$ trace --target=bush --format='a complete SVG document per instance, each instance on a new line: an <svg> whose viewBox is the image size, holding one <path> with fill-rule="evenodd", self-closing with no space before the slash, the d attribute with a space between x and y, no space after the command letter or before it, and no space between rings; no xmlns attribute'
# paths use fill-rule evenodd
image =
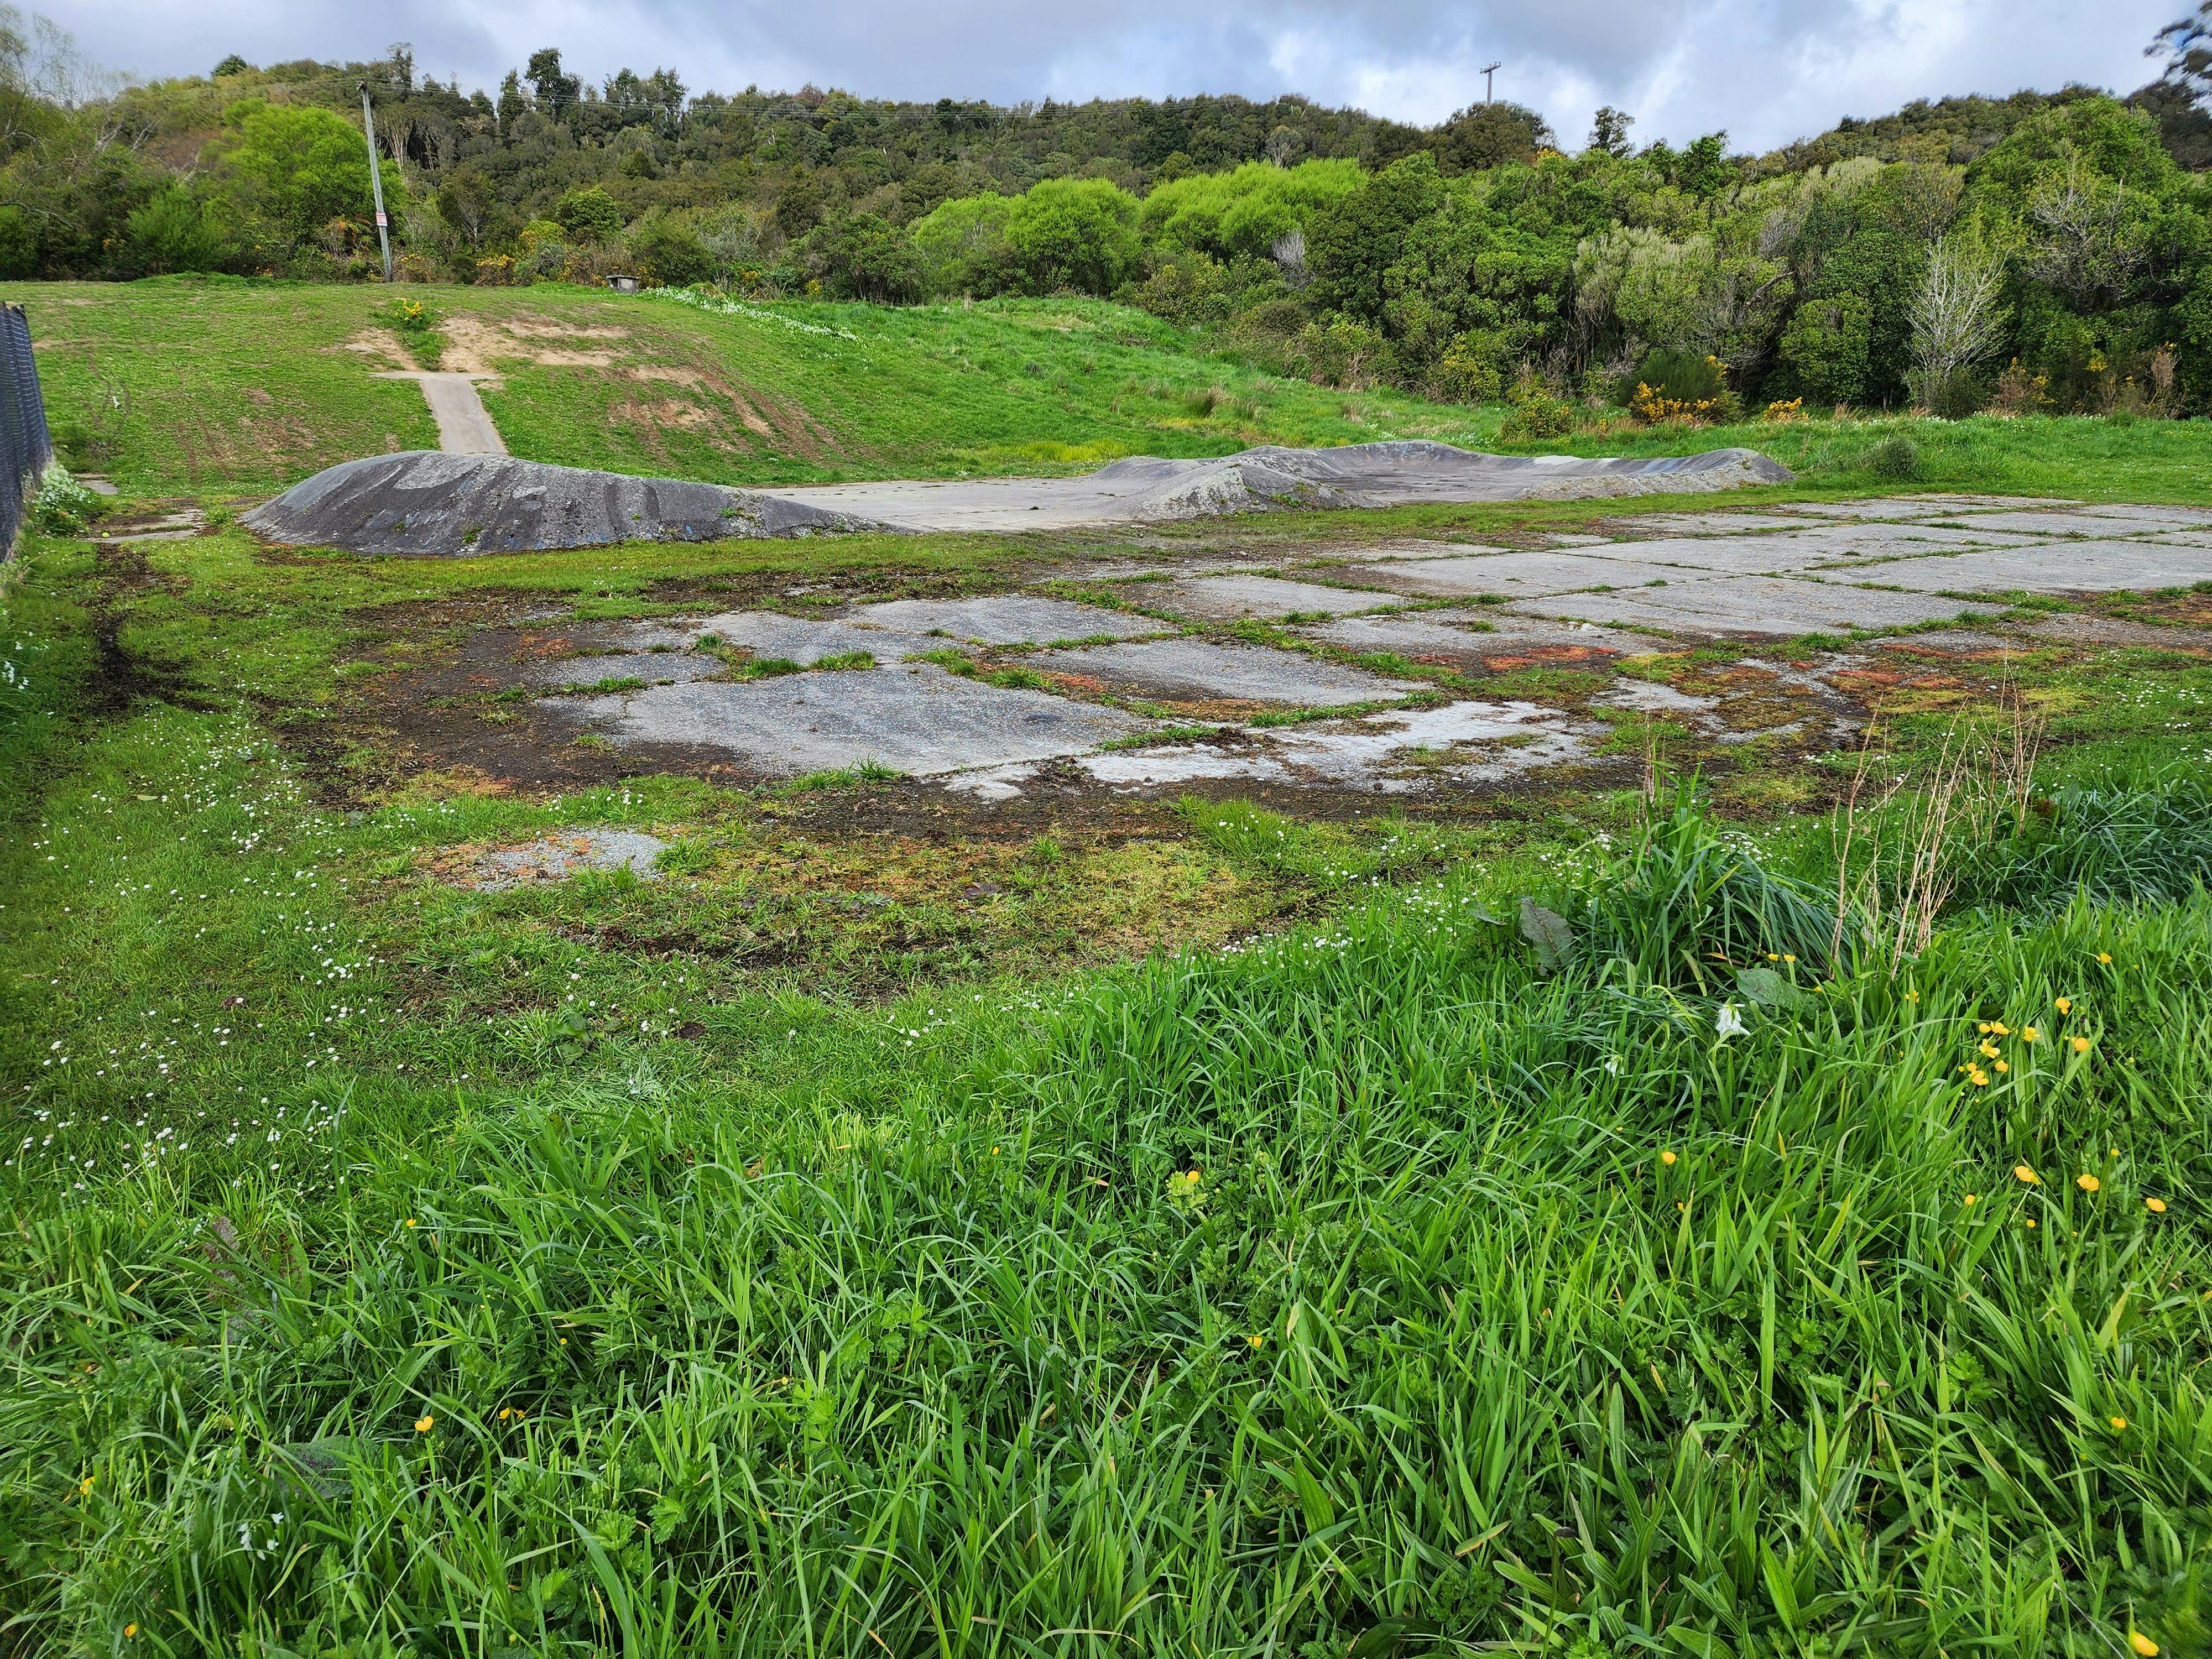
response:
<svg viewBox="0 0 2212 1659"><path fill-rule="evenodd" d="M1479 331L1469 331L1455 337L1438 362L1431 384L1435 395L1442 401L1476 404L1494 401L1500 394L1504 380L1496 337Z"/></svg>
<svg viewBox="0 0 2212 1659"><path fill-rule="evenodd" d="M605 191L592 187L569 191L560 198L554 210L553 219L569 240L586 244L611 242L620 237L624 221L620 205Z"/></svg>
<svg viewBox="0 0 2212 1659"><path fill-rule="evenodd" d="M686 287L711 280L715 274L714 258L690 224L665 213L648 213L629 240L629 246L641 277L669 287Z"/></svg>
<svg viewBox="0 0 2212 1659"><path fill-rule="evenodd" d="M1577 416L1571 403L1540 390L1522 397L1516 404L1498 431L1500 441L1515 442L1546 440L1566 435L1575 429Z"/></svg>
<svg viewBox="0 0 2212 1659"><path fill-rule="evenodd" d="M30 520L36 528L49 534L82 534L100 507L100 497L78 482L59 460L53 460L44 470L30 506Z"/></svg>
<svg viewBox="0 0 2212 1659"><path fill-rule="evenodd" d="M1922 460L1917 445L1909 437L1900 434L1882 440L1868 448L1860 457L1861 468L1875 477L1893 481L1911 481L1922 476Z"/></svg>
<svg viewBox="0 0 2212 1659"><path fill-rule="evenodd" d="M1734 419L1740 411L1739 401L1725 383L1725 368L1717 357L1685 351L1660 351L1648 355L1637 372L1635 386L1625 401L1633 415L1650 422L1724 421Z"/></svg>
<svg viewBox="0 0 2212 1659"><path fill-rule="evenodd" d="M1296 338L1289 353L1297 371L1314 381L1347 390L1362 390L1370 386L1382 369L1388 353L1388 344L1379 331L1352 319L1338 315L1325 324L1310 322Z"/></svg>

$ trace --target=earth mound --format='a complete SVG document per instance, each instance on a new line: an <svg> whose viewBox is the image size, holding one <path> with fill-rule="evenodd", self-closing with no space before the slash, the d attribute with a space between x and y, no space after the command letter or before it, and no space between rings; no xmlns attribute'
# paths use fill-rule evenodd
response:
<svg viewBox="0 0 2212 1659"><path fill-rule="evenodd" d="M565 549L637 540L705 540L783 537L886 529L883 524L846 513L710 483L621 475L491 456L416 451L346 462L323 471L243 515L241 522L271 541L368 553L447 556Z"/></svg>

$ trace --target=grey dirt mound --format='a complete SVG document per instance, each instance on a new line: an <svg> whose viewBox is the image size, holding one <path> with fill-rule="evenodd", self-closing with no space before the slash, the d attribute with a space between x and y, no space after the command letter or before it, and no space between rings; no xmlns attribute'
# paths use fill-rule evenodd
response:
<svg viewBox="0 0 2212 1659"><path fill-rule="evenodd" d="M1789 470L1757 452L1736 447L1675 459L1601 459L1492 456L1425 441L1396 441L1325 449L1254 448L1230 457L1180 460L1130 457L1084 477L882 482L756 490L563 468L497 456L416 452L343 464L316 475L244 516L246 525L275 541L376 553L451 556L577 547L627 541L778 537L865 530L1006 532L1200 518L1242 512L1717 490L1793 478Z"/></svg>
<svg viewBox="0 0 2212 1659"><path fill-rule="evenodd" d="M244 524L272 541L374 553L451 556L572 548L636 540L703 540L795 536L887 528L847 513L703 483L632 477L490 456L418 451L352 461L325 470L242 516Z"/></svg>

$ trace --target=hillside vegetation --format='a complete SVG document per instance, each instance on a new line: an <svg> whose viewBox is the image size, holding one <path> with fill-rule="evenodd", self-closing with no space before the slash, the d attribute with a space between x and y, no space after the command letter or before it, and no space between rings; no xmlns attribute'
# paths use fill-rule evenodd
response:
<svg viewBox="0 0 2212 1659"><path fill-rule="evenodd" d="M1731 153L1724 132L1638 146L1626 113L1601 109L1576 154L1533 112L1480 105L1425 130L1286 99L1263 105L1231 98L1019 106L877 103L839 93L696 94L667 69L586 87L548 48L491 94L418 79L407 51L374 64L220 64L214 74L57 102L35 63L0 40L0 94L15 112L0 151L0 276L111 277L191 270L355 279L379 269L353 88L363 77L378 88L401 276L431 283L591 283L612 271L755 299L816 298L885 305L1005 295L1112 297L1194 330L1269 370L1351 391L1384 383L1439 401L1484 404L1516 389L1528 436L1565 431L1590 410L1623 406L1656 421L1721 418L1771 405L2184 414L2212 402L2212 199L2192 164L2212 150L2183 40L2172 36L2172 74L2126 105L2088 88L1921 103L1755 157Z"/></svg>

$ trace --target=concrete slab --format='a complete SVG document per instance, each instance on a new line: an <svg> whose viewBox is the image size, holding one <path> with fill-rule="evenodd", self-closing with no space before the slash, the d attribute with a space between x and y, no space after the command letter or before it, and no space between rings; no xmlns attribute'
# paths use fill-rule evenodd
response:
<svg viewBox="0 0 2212 1659"><path fill-rule="evenodd" d="M471 858L455 884L467 889L495 892L567 879L584 871L610 872L626 867L641 879L656 879L655 862L665 843L653 836L634 831L592 830L558 834L519 846L489 849Z"/></svg>
<svg viewBox="0 0 2212 1659"><path fill-rule="evenodd" d="M1933 494L1899 497L1875 497L1779 504L1776 509L1826 517L1865 520L1905 520L1942 516L1964 511L2066 507L2075 504L2063 498L2029 498L1961 494Z"/></svg>
<svg viewBox="0 0 2212 1659"><path fill-rule="evenodd" d="M1656 628L1676 633L1744 634L1781 636L1852 629L1910 625L1960 615L1960 602L1785 578L1737 577L1607 594L1582 594L1519 603L1510 608L1523 614L1567 617L1621 626Z"/></svg>
<svg viewBox="0 0 2212 1659"><path fill-rule="evenodd" d="M1589 557L1616 561L1636 570L1643 580L1656 574L1678 581L1699 572L1759 574L1799 570L1834 561L1834 544L1799 528L1795 534L1761 533L1724 537L1685 537L1621 542L1584 550Z"/></svg>
<svg viewBox="0 0 2212 1659"><path fill-rule="evenodd" d="M504 456L508 453L477 390L476 380L485 377L428 371L392 371L379 374L377 378L414 380L419 383L438 429L441 452L450 453Z"/></svg>
<svg viewBox="0 0 2212 1659"><path fill-rule="evenodd" d="M1521 552L1363 568L1360 580L1414 598L1474 598L1485 595L1532 597L1580 591L1599 586L1630 586L1650 580L1697 580L1699 573L1626 556L1614 557L1607 549L1571 552ZM1625 550L1649 544L1617 544Z"/></svg>
<svg viewBox="0 0 2212 1659"><path fill-rule="evenodd" d="M722 644L746 650L757 659L785 659L807 666L824 659L865 650L884 663L948 647L952 641L917 632L866 627L848 619L793 617L769 611L744 611L717 614L687 623L677 636L689 645L712 637ZM656 629L653 637L665 637L668 630Z"/></svg>
<svg viewBox="0 0 2212 1659"><path fill-rule="evenodd" d="M1096 679L1104 686L1179 699L1266 702L1298 707L1330 707L1391 699L1416 686L1290 651L1255 646L1229 646L1196 639L1181 638L1037 653L1025 660L1042 672L1079 675Z"/></svg>
<svg viewBox="0 0 2212 1659"><path fill-rule="evenodd" d="M799 674L743 683L704 681L594 699L540 702L541 709L568 713L580 724L626 747L662 744L723 749L760 774L783 777L848 768L872 761L906 775L927 775L1082 754L1110 739L1152 729L1155 723L1122 711L1030 690L1006 690L947 673L933 665L902 664L831 674Z"/></svg>
<svg viewBox="0 0 2212 1659"><path fill-rule="evenodd" d="M2166 541L2063 541L2033 547L1963 553L1948 557L1898 560L1853 568L1852 579L1927 592L1998 592L2021 590L2041 592L2099 592L2183 587L2212 580L2212 549L2177 546Z"/></svg>
<svg viewBox="0 0 2212 1659"><path fill-rule="evenodd" d="M2137 506L2121 504L2102 504L2083 507L2077 510L2084 516L2139 525L2152 529L2195 529L2212 526L2212 510L2174 506Z"/></svg>
<svg viewBox="0 0 2212 1659"><path fill-rule="evenodd" d="M1228 621L1253 618L1275 620L1298 614L1346 615L1394 605L1401 601L1390 592L1353 591L1265 576L1224 575L1146 586L1132 594L1130 602L1196 620Z"/></svg>
<svg viewBox="0 0 2212 1659"><path fill-rule="evenodd" d="M1386 794L1413 794L1440 784L1463 786L1502 781L1586 757L1589 727L1559 711L1528 702L1466 701L1427 709L1390 711L1352 720L1305 725L1254 733L1238 745L1171 744L1083 757L1073 763L1077 770L1121 792L1181 788L1197 782L1225 781L1358 788ZM976 771L951 780L948 786L991 800L1020 794L1037 777L1035 767L1019 765Z"/></svg>
<svg viewBox="0 0 2212 1659"><path fill-rule="evenodd" d="M918 634L942 632L954 639L994 646L1051 643L1104 637L1131 638L1167 631L1158 621L1089 605L1030 594L1011 594L956 600L899 600L862 605L845 619L861 625Z"/></svg>
<svg viewBox="0 0 2212 1659"><path fill-rule="evenodd" d="M1656 538L1718 536L1762 531L1803 529L1804 518L1747 512L1674 513L1656 512L1636 519L1608 520L1608 526L1623 539L1645 539Z"/></svg>
<svg viewBox="0 0 2212 1659"><path fill-rule="evenodd" d="M611 680L637 679L650 684L714 678L728 672L727 665L717 658L686 651L589 655L532 664L523 677L526 684L540 686L593 686Z"/></svg>
<svg viewBox="0 0 2212 1659"><path fill-rule="evenodd" d="M1414 615L1353 617L1297 629L1304 636L1353 652L1395 654L1413 660L1443 663L1468 670L1487 670L1497 659L1519 667L1533 654L1537 661L1601 662L1613 655L1644 653L1653 648L1649 637L1601 629L1591 623L1559 623L1510 616L1500 611L1478 623L1450 621L1451 612L1424 612Z"/></svg>
<svg viewBox="0 0 2212 1659"><path fill-rule="evenodd" d="M2046 538L1995 529L1955 529L1923 523L1828 524L1799 532L1790 539L1802 549L1820 551L1827 563L1848 563L1868 560L1923 556L1980 547L2032 546Z"/></svg>
<svg viewBox="0 0 2212 1659"><path fill-rule="evenodd" d="M1962 526L1968 534L1996 530L2039 537L2109 537L2128 534L2138 526L2081 512L2065 509L1975 513L1971 514L1937 515L1938 523ZM2144 530L2157 528L2155 525L2141 525ZM2176 524L2167 527L2185 528L2186 525Z"/></svg>

